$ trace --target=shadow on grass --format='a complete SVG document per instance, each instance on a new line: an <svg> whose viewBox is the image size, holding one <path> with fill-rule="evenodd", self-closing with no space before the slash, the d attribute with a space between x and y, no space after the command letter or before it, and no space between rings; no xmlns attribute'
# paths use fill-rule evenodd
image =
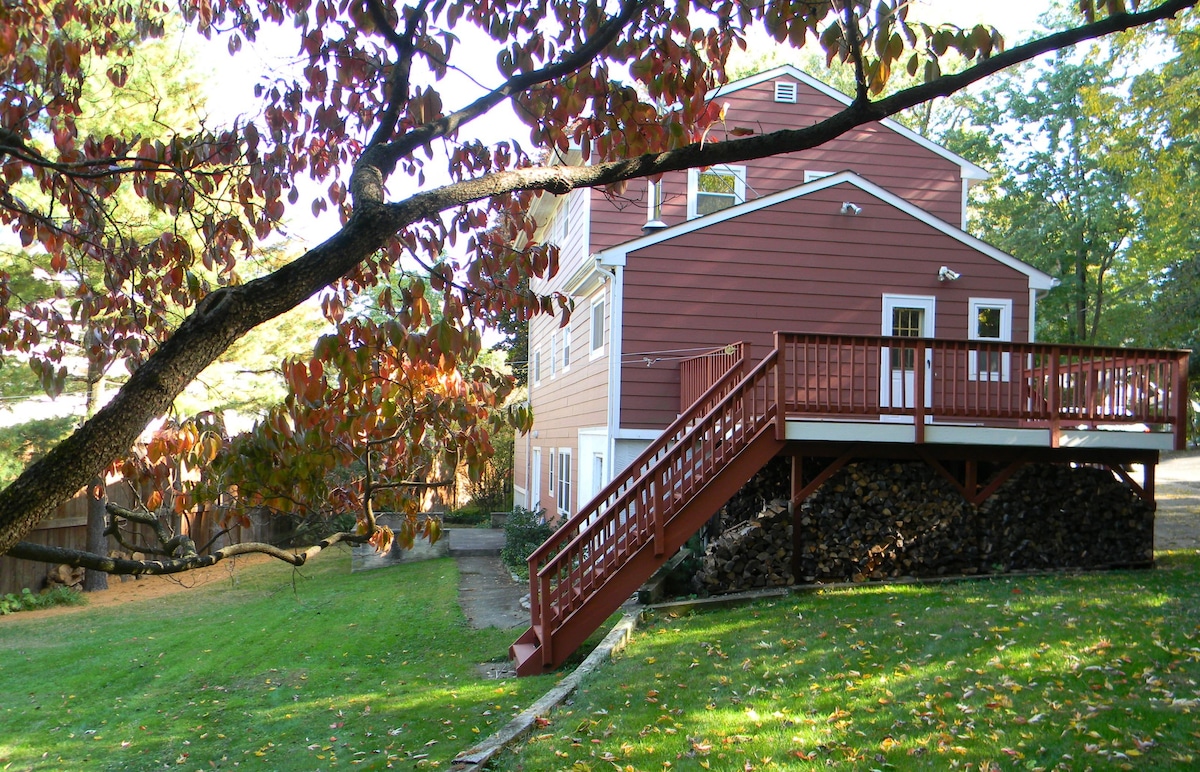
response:
<svg viewBox="0 0 1200 772"><path fill-rule="evenodd" d="M349 554L332 554L317 561L297 580L286 566L271 564L245 569L235 586L207 587L130 607L88 610L36 624L0 626L5 689L0 692L0 767L59 769L229 768L250 760L273 770L325 768L355 762L355 768L382 768L401 760L446 759L495 729L548 688L549 678L484 682L476 676L475 665L504 654L513 632L469 629L457 604L457 572L451 559L438 560L349 575Z"/></svg>
<svg viewBox="0 0 1200 772"><path fill-rule="evenodd" d="M1120 767L1136 763L1138 769L1175 769L1200 760L1200 735L1195 731L1200 695L1200 558L1195 553L1160 556L1160 570L993 579L933 586L868 587L828 591L681 618L659 615L640 630L623 656L532 739L502 761L501 769L600 768L605 764L646 769L687 763L717 769L838 768L973 769Z"/></svg>

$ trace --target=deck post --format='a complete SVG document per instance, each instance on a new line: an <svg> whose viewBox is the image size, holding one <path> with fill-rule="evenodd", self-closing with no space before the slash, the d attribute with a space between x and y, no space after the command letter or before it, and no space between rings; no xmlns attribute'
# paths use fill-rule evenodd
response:
<svg viewBox="0 0 1200 772"><path fill-rule="evenodd" d="M1178 358L1175 370L1175 428L1174 435L1175 443L1174 450L1181 451L1186 449L1188 423L1187 422L1187 414L1190 397L1188 386L1189 353L1181 353Z"/></svg>
<svg viewBox="0 0 1200 772"><path fill-rule="evenodd" d="M1047 393L1047 406L1050 412L1050 446L1056 448L1060 446L1061 422L1061 402L1059 386L1059 371L1060 351L1059 347L1053 346L1050 353L1050 363Z"/></svg>
<svg viewBox="0 0 1200 772"><path fill-rule="evenodd" d="M791 522L793 530L792 543L792 558L791 565L794 582L799 582L802 550L803 547L799 519L801 505L797 501L803 488L803 456L795 454L792 458L791 471L791 490L789 500L789 509Z"/></svg>
<svg viewBox="0 0 1200 772"><path fill-rule="evenodd" d="M775 431L777 440L783 441L786 436L786 414L784 394L785 386L784 370L786 359L783 349L783 338L780 332L776 331L774 335L775 363L774 383L776 416L775 414ZM770 403L769 399L765 408L769 409Z"/></svg>
<svg viewBox="0 0 1200 772"><path fill-rule="evenodd" d="M926 340L922 338L917 340L917 347L914 362L914 444L925 444L925 404L926 382Z"/></svg>

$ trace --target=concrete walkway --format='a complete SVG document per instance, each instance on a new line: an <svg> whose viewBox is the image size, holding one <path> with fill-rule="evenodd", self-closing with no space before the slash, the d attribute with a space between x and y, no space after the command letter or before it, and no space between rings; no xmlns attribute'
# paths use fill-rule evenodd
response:
<svg viewBox="0 0 1200 772"><path fill-rule="evenodd" d="M450 556L455 558L459 572L459 603L469 624L476 629L495 627L507 629L528 625L530 621L529 610L521 604L521 600L528 592L527 586L514 580L499 556L504 544L504 532L500 529L463 529L446 529Z"/></svg>

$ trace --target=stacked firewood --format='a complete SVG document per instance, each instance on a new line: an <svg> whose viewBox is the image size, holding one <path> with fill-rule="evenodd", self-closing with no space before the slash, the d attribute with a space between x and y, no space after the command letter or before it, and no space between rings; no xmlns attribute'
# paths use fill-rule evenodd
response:
<svg viewBox="0 0 1200 772"><path fill-rule="evenodd" d="M976 542L968 523L971 508L952 485L922 462L897 463L882 461L866 461L846 466L802 505L798 516L801 550L799 565L802 581L869 581L909 575L935 575L949 573L968 573L978 564Z"/></svg>
<svg viewBox="0 0 1200 772"><path fill-rule="evenodd" d="M708 594L738 590L784 586L794 583L792 572L792 526L787 501L776 500L769 503L757 517L736 525L725 532L707 548L693 584L697 591Z"/></svg>
<svg viewBox="0 0 1200 772"><path fill-rule="evenodd" d="M799 582L874 581L903 577L926 577L1046 569L1136 567L1153 563L1153 509L1105 469L1046 464L1025 466L979 508L964 500L953 485L923 462L862 461L839 471L802 505L795 518L800 548L798 578ZM709 546L694 585L699 592L713 593L792 584L792 520L784 501L774 501L758 517L726 531Z"/></svg>
<svg viewBox="0 0 1200 772"><path fill-rule="evenodd" d="M1147 567L1153 562L1154 510L1106 469L1060 465L1030 465L1020 471L980 508L980 565L998 571L1041 569Z"/></svg>
<svg viewBox="0 0 1200 772"><path fill-rule="evenodd" d="M47 590L52 590L61 587L69 587L81 591L85 574L85 569L81 567L73 567L66 564L60 564L49 570L45 581Z"/></svg>

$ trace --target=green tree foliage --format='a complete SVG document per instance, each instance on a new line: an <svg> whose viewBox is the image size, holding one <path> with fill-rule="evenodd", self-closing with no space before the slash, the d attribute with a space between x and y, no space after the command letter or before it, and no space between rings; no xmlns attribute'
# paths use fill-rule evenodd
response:
<svg viewBox="0 0 1200 772"><path fill-rule="evenodd" d="M89 275L104 275L103 290L83 292L31 314L11 290L12 276L0 276L0 347L21 351L87 320L112 315L118 340L148 341L124 350L132 373L110 403L0 493L0 551L7 551L55 506L127 451L150 420L165 413L184 388L244 334L319 293L329 322L340 326L360 295L401 271L421 271L440 296L440 322L433 322L424 292L379 293L388 342L414 372L457 373L479 355L478 321L564 310L567 298L536 297L521 290L522 282L557 270L555 249L528 241L536 229L527 214L535 194L610 185L684 169L812 148L849 130L958 90L993 73L1064 46L1173 17L1197 0L1162 0L1130 14L1124 0L1082 0L1085 21L1070 30L1005 51L995 30L912 23L900 0L741 3L626 0L618 3L510 0L420 0L408 6L384 0L183 0L178 9L188 25L236 53L269 26L295 36L298 67L260 84L261 118L221 127L184 125L145 136L131 131L91 130L81 119L88 74L102 72L118 90L129 85L126 61L146 41L163 37L167 16L158 0L53 0L0 6L0 218L30 252L46 255L53 275L69 270L72 258L89 262ZM802 129L709 142L706 134L721 112L705 95L727 78L726 60L754 28L794 47L816 39L830 61L849 62L855 72L854 102L833 117ZM331 237L269 273L241 281L235 265L278 231L288 210L336 213L342 225ZM124 195L132 195L170 224L151 234L115 227L111 214ZM529 135L485 144L470 132L501 106L512 107ZM575 145L586 164L538 166L534 160ZM922 83L881 97L894 72L920 73ZM292 391L318 402L311 361L303 389L293 371ZM465 70L477 87L472 94L447 89L447 80ZM967 66L954 76L942 75L941 56L960 54ZM63 367L50 354L48 387L60 387ZM192 309L180 323L171 311ZM38 197L19 195L32 185Z"/></svg>
<svg viewBox="0 0 1200 772"><path fill-rule="evenodd" d="M980 237L1052 274L1062 282L1040 306L1041 337L1075 343L1119 343L1127 331L1102 322L1116 314L1114 297L1128 300L1130 287L1145 286L1147 276L1133 265L1128 251L1138 229L1135 193L1120 130L1130 108L1119 94L1116 55L1094 46L1085 51L1061 52L1051 61L1006 75L1001 85L986 92L977 102L974 119L1002 170L987 186L974 225Z"/></svg>

